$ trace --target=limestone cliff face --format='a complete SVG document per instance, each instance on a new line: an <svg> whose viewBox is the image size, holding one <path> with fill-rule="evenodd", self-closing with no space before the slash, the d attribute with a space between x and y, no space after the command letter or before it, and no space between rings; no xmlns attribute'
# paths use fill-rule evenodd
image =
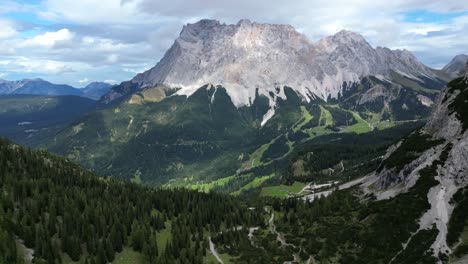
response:
<svg viewBox="0 0 468 264"><path fill-rule="evenodd" d="M363 77L371 75L390 81L395 73L415 81L438 78L432 70L421 63L407 50L391 50L387 48L373 48L361 35L343 30L332 36L327 37L315 43L289 25L265 24L242 20L236 24L226 25L214 20L202 20L196 23L185 25L178 38L156 66L143 73L139 74L131 81L140 89L155 87L162 84L166 86L179 89L177 94L189 96L202 86L206 84L220 85L224 87L236 106L249 105L255 97L257 88L260 94L269 98L271 107L275 105L276 97L285 98L283 87L287 86L292 88L307 101L316 98L324 99L337 98L343 91L344 87L349 87L351 83L359 82ZM116 90L107 95L108 101L121 95Z"/></svg>

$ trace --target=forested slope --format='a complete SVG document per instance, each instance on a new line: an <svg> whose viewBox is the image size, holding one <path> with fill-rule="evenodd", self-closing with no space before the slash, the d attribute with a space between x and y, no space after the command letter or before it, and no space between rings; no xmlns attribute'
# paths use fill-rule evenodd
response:
<svg viewBox="0 0 468 264"><path fill-rule="evenodd" d="M61 263L66 259L91 263L105 263L113 261L117 253L127 248L142 253L149 263L201 263L207 260L207 235L245 224L254 225L263 221L255 211L249 210L237 200L229 196L213 194L207 194L180 189L152 189L107 178L100 178L64 159L47 153L23 148L0 138L0 263L21 263L15 244L17 238L23 240L26 247L34 250L34 263ZM161 241L161 234L170 237L165 245L161 246L156 245Z"/></svg>

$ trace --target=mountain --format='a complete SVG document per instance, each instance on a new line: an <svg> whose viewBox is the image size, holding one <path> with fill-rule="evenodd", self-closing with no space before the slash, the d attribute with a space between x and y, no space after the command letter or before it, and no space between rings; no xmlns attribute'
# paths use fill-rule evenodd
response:
<svg viewBox="0 0 468 264"><path fill-rule="evenodd" d="M89 84L81 89L85 97L95 100L98 100L111 89L112 85L109 84L104 82L92 82Z"/></svg>
<svg viewBox="0 0 468 264"><path fill-rule="evenodd" d="M0 263L59 263L63 262L104 263L119 263L123 260L133 263L286 263L342 263L353 264L394 263L464 263L468 254L468 214L468 112L468 67L464 76L451 81L436 100L433 111L426 125L416 130L388 149L379 168L363 178L363 171L344 179L344 183L336 182L320 184L310 183L299 189L287 199L268 198L250 199L212 192L206 193L176 188L153 188L110 178L101 178L66 159L43 150L31 150L0 138L0 249ZM366 141L374 134L381 134L373 140L385 137L385 130L365 134L327 134L333 143L351 136L350 141ZM264 151L273 154L282 149L278 141L288 141L299 135L289 134L276 139ZM305 150L296 157L310 157L303 164L317 160L323 152ZM338 117L344 114L330 105L317 105ZM328 178L346 166L341 163L327 170ZM188 98L201 97L208 101L210 96L199 92ZM202 104L196 109L192 101L186 111L203 109ZM277 192L283 189L292 190L289 185L281 185ZM302 167L297 160L293 160L295 169ZM369 154L372 149L354 154ZM221 98L228 99L226 92Z"/></svg>
<svg viewBox="0 0 468 264"><path fill-rule="evenodd" d="M462 76L464 73L465 63L468 59L468 55L462 54L458 54L460 55L455 56L447 65L443 67L442 71L452 78L456 78Z"/></svg>
<svg viewBox="0 0 468 264"><path fill-rule="evenodd" d="M371 47L363 37L353 32L343 31L314 43L288 25L259 24L244 20L235 25L227 25L211 20L204 20L184 27L179 37L156 66L132 79L115 86L98 101L98 110L83 117L57 134L54 140L45 140L41 146L65 156L98 173L160 185L204 187L212 183L234 179L238 190L255 177L267 177L282 169L290 158L308 141L331 134L367 133L377 129L400 127L407 129L413 124L427 118L438 94L446 82L438 76L438 72L423 65L410 52Z"/></svg>
<svg viewBox="0 0 468 264"><path fill-rule="evenodd" d="M387 150L378 169L365 176L367 167L360 163L348 164L336 161L348 155L362 156L363 160L370 159L362 148L370 137L364 138L345 139L347 135L330 140L319 148L309 141L291 162L294 183L263 187L260 195L276 196L282 192L290 198L273 204L268 226L255 228L248 233L252 247L247 246L241 242L229 240L229 236L235 236L239 234L219 235L212 238L219 253L227 254L240 262L249 260L253 262L274 262L293 261L297 263L451 263L465 263L468 256L468 240L466 236L468 229L468 114L468 65L464 76L451 81L436 100L432 113L426 125L412 132ZM342 139L356 144L348 154L343 145L336 153L336 158L328 154ZM348 174L343 183L335 180L334 175L343 171L347 168L359 170L354 174ZM313 181L304 185L296 182L303 176L297 173L305 171ZM330 160L329 164L337 164L325 170L317 166ZM276 240L280 250L268 242ZM271 254L277 255L277 259L267 261ZM315 167L319 171L307 171ZM318 183L319 176L324 180Z"/></svg>
<svg viewBox="0 0 468 264"><path fill-rule="evenodd" d="M17 81L6 81L2 80L0 83L0 91L4 94L19 94L42 95L81 95L80 91L73 87L68 85L61 85L53 84L41 79L37 78L35 79L25 79Z"/></svg>
<svg viewBox="0 0 468 264"><path fill-rule="evenodd" d="M127 85L133 88L116 87L104 97L103 102L108 103L116 98L139 90L162 86L177 89L175 94L191 96L197 89L207 84L223 86L236 107L250 106L258 95L267 97L270 107L268 113L263 116L262 125L273 115L277 106L277 98L285 99L284 87L290 87L304 100L308 102L318 98L324 100L338 98L354 84L360 83L363 78L373 76L384 82L398 84L404 87L410 83L420 84L427 88L441 88L444 82L434 71L421 63L407 50L391 50L387 48L374 48L359 34L344 30L316 42L312 42L289 25L264 24L243 20L234 25L222 24L214 20L202 20L194 24L189 24L182 29L180 35L156 66L136 76Z"/></svg>
<svg viewBox="0 0 468 264"><path fill-rule="evenodd" d="M96 263L118 263L123 259L137 264L150 263L332 263L362 264L385 263L464 263L468 254L468 214L468 112L468 66L464 76L451 81L436 100L433 111L426 125L416 130L388 149L379 168L365 177L362 169L342 183L306 184L287 199L265 198L252 200L213 192L207 193L175 188L152 188L110 178L101 178L64 158L50 154L43 150L31 150L0 138L0 211L0 261L7 263L55 263L66 261ZM374 140L385 137L385 130L364 134L323 135L334 143L347 137L358 145L380 133ZM316 161L323 152L304 149L298 157L310 157L301 164ZM348 165L341 163L327 170L328 178ZM265 151L275 144L275 152L282 149L276 142L292 139L292 134L282 139L276 139ZM330 105L319 105L319 109L327 107L330 113L335 112ZM370 148L366 151L358 150L355 156L372 152ZM296 170L301 167L297 160L292 160ZM199 93L188 98L199 97L211 98ZM281 185L279 190L291 188L287 185Z"/></svg>
<svg viewBox="0 0 468 264"><path fill-rule="evenodd" d="M83 89L79 89L68 85L54 84L39 78L34 79L25 79L17 81L12 81L0 80L0 95L12 94L35 95L50 95L54 96L61 95L72 95L86 97L94 100L98 100L101 96L108 92L111 86L109 84L101 82L95 82L91 83Z"/></svg>
<svg viewBox="0 0 468 264"><path fill-rule="evenodd" d="M31 146L36 146L41 142L48 140L52 140L54 135L71 124L77 118L82 116L86 113L93 111L96 105L95 101L90 99L77 96L66 95L62 96L26 95L4 95L0 97L0 136L6 137L19 143Z"/></svg>
<svg viewBox="0 0 468 264"><path fill-rule="evenodd" d="M385 199L412 192L418 188L424 188L424 206L420 210L416 220L419 224L413 231L412 237L429 230L434 230L434 236L427 246L431 251L432 255L444 260L444 256L452 254L458 257L468 253L468 239L460 234L468 230L468 225L466 224L468 205L468 87L468 63L465 59L466 66L461 76L455 79L448 84L439 97L434 108L433 112L426 125L405 138L388 151L379 169L372 175L367 188L379 199ZM413 243L411 236L404 244Z"/></svg>

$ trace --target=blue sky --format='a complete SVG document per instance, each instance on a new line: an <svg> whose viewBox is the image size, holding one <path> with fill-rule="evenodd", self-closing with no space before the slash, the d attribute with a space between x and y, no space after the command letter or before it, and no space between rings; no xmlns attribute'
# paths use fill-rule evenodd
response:
<svg viewBox="0 0 468 264"><path fill-rule="evenodd" d="M136 74L154 66L173 42L184 24L204 18L216 19L226 23L235 23L244 17L257 22L290 24L314 41L343 29L347 29L360 33L374 46L384 46L394 49L409 49L424 63L435 68L441 68L455 55L468 52L468 1L452 0L439 1L417 0L373 1L363 0L348 1L342 0L315 1L307 0L296 0L292 5L280 0L243 0L231 1L209 0L173 0L169 1L155 0L82 0L78 1L60 0L17 1L1 0L0 5L0 78L10 80L38 77L54 82L70 84L79 87L93 81L104 81L115 83L130 79Z"/></svg>

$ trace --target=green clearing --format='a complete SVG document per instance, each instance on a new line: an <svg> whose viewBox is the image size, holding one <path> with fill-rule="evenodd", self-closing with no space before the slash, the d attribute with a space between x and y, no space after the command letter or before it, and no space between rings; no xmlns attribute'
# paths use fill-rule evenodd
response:
<svg viewBox="0 0 468 264"><path fill-rule="evenodd" d="M230 194L237 195L238 195L242 192L240 191L247 190L260 186L262 183L271 178L274 176L273 174L265 176L257 177L252 181L245 185L243 187L236 191Z"/></svg>
<svg viewBox="0 0 468 264"><path fill-rule="evenodd" d="M170 221L166 221L165 224L166 228L157 233L158 252L164 252L166 245L171 238L172 237L171 232L171 223Z"/></svg>
<svg viewBox="0 0 468 264"><path fill-rule="evenodd" d="M299 182L295 181L291 186L283 185L275 186L263 187L260 194L261 196L282 197L286 197L290 193L297 193L299 192L304 188L306 184L304 183Z"/></svg>
<svg viewBox="0 0 468 264"><path fill-rule="evenodd" d="M374 127L381 130L384 129L390 128L396 125L401 122L389 121L381 121L373 123Z"/></svg>
<svg viewBox="0 0 468 264"><path fill-rule="evenodd" d="M118 264L140 264L147 263L141 253L137 252L132 249L128 247L125 247L120 253L116 253L114 261L111 263ZM62 263L67 264L78 264L85 263L83 256L80 261L75 262L71 260L71 259L67 254L63 254L62 259Z"/></svg>
<svg viewBox="0 0 468 264"><path fill-rule="evenodd" d="M366 122L365 120L360 117L360 115L354 112L349 111L357 121L357 123L353 125L348 127L341 132L354 132L359 134L362 133L370 132L372 129L371 125Z"/></svg>
<svg viewBox="0 0 468 264"><path fill-rule="evenodd" d="M204 259L204 263L211 264L217 264L219 263L215 256L210 252L208 250L208 252L205 258ZM225 253L221 254L220 252L219 254L220 256L224 263L225 264L229 264L234 262L231 261L232 257L231 256Z"/></svg>
<svg viewBox="0 0 468 264"><path fill-rule="evenodd" d="M118 264L133 264L146 263L141 253L137 252L130 248L124 248L124 250L116 255L115 260L111 263Z"/></svg>
<svg viewBox="0 0 468 264"><path fill-rule="evenodd" d="M230 181L235 178L234 174L233 176L230 176L222 178L212 182L208 183L195 184L189 185L189 188L200 191L207 192L211 190L213 188L217 186L223 186Z"/></svg>
<svg viewBox="0 0 468 264"><path fill-rule="evenodd" d="M325 118L325 127L328 126L332 126L333 124L333 118L331 113L321 105L320 104L321 113L319 121L319 125L320 125L323 118Z"/></svg>
<svg viewBox="0 0 468 264"><path fill-rule="evenodd" d="M75 264L80 263L79 261L77 262L72 261L70 257L66 254L63 254L62 257L62 263L65 264Z"/></svg>
<svg viewBox="0 0 468 264"><path fill-rule="evenodd" d="M271 141L263 145L252 153L250 156L250 160L246 162L251 163L251 167L256 167L260 165L262 165L261 159L263 155L263 153L267 150L270 145L276 141L279 137L272 139Z"/></svg>
<svg viewBox="0 0 468 264"><path fill-rule="evenodd" d="M313 117L305 107L306 106L300 106L300 108L302 112L302 118L297 122L301 122L299 124L295 124L293 128L293 131L296 132L298 131L306 124L311 120L312 120Z"/></svg>
<svg viewBox="0 0 468 264"><path fill-rule="evenodd" d="M311 139L315 137L327 134L333 133L334 132L326 128L328 126L332 126L333 124L333 118L330 112L322 106L320 104L320 115L318 123L318 126L304 130L304 132L308 133L310 137L308 138ZM321 125L323 118L325 121L324 125Z"/></svg>

